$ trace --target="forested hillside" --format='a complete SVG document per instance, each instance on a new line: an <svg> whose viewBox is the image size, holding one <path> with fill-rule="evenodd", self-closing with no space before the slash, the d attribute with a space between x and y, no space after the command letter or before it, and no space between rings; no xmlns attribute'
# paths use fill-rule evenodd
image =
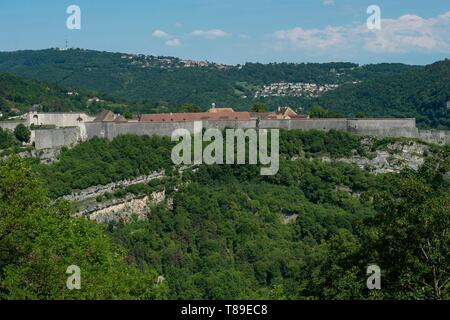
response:
<svg viewBox="0 0 450 320"><path fill-rule="evenodd" d="M181 66L178 58L129 55L85 50L45 50L39 51L0 52L0 72L9 72L39 80L64 86L73 86L97 91L111 96L124 98L134 101L144 100L153 103L165 102L171 104L193 103L205 109L215 102L219 105L231 105L238 109L244 109L250 107L255 86L274 82L285 81L331 83L342 81L336 77L336 69L347 79L354 79L349 73L356 65L348 63L324 64L277 64L273 65L249 64L242 67L227 67L219 70L215 65L189 68ZM251 99L243 99L244 95Z"/></svg>
<svg viewBox="0 0 450 320"><path fill-rule="evenodd" d="M401 75L386 77L383 81L369 80L356 85L345 85L333 91L327 92L315 102L337 112L354 116L359 113L369 116L376 116L415 117L420 126L450 129L450 108L447 107L447 103L450 99L450 60L446 60L412 71L408 71Z"/></svg>
<svg viewBox="0 0 450 320"><path fill-rule="evenodd" d="M46 83L10 74L0 74L0 111L5 116L14 116L26 112L33 107L38 111L51 112L66 112L73 111L98 112L100 106L90 105L88 101L95 94L86 90L73 90L55 85L50 83Z"/></svg>
<svg viewBox="0 0 450 320"><path fill-rule="evenodd" d="M214 102L220 105L230 105L238 109L247 109L254 103L253 98L257 89L264 85L279 82L330 84L340 84L401 74L406 71L421 68L399 64L385 64L362 66L350 63L327 63L323 64L305 63L300 64L286 63L261 64L252 62L241 66L225 66L212 63L202 67L187 67L179 58L135 55L84 50L71 50L63 51L51 48L51 50L7 52L0 53L0 72L9 72L39 80L64 86L72 86L97 91L103 94L135 101L146 101L153 104L163 102L174 104L193 103L205 109ZM280 103L289 102L300 105L304 99L292 99L287 97L280 99L267 99L267 103L274 108Z"/></svg>
<svg viewBox="0 0 450 320"><path fill-rule="evenodd" d="M3 253L0 262L0 297L5 299L24 298L38 299L113 298L149 299L159 298L184 299L450 299L449 274L450 181L447 173L450 169L450 150L448 146L431 148L427 160L420 170L374 175L353 165L319 160L325 155L333 158L366 153L363 138L335 131L329 133L286 131L281 134L281 157L279 174L271 177L260 177L258 166L200 166L198 170L186 171L182 174L169 170L171 142L164 138L123 136L112 141L94 140L83 143L72 150L63 150L59 164L38 165L15 158L0 162L0 248ZM99 183L106 183L166 168L176 187L165 186L167 201L150 206L146 219L111 223L104 228L82 218L72 218L73 208L68 203L48 200L48 186L52 198L59 197L58 190L67 192ZM65 289L65 267L75 263L86 270L82 290L74 293ZM366 267L372 264L380 265L383 290L370 292L366 286Z"/></svg>
<svg viewBox="0 0 450 320"><path fill-rule="evenodd" d="M51 50L7 52L0 53L0 72L12 73L64 87L97 92L114 103L104 106L123 114L176 111L180 104L193 104L206 111L213 102L220 106L230 106L237 110L249 110L255 102L264 102L272 110L281 105L290 105L295 109L302 106L310 108L318 104L342 116L417 117L419 126L435 128L450 128L450 111L446 105L450 98L450 60L441 61L425 67L399 64L381 64L360 66L350 63L302 64L284 63L260 64L256 63L234 66L217 65L211 62L201 66L192 66L178 58L123 54L76 49L65 50L49 49ZM15 104L21 107L39 101L49 110L66 111L85 107L85 97L67 97L62 89L25 80L6 78L0 78L9 83L0 87L0 109L5 110ZM306 92L279 91L275 87L274 92L261 96L264 87L279 83L312 84L323 87L310 95ZM338 85L337 89L325 89L331 85ZM92 112L101 110L96 107Z"/></svg>
<svg viewBox="0 0 450 320"><path fill-rule="evenodd" d="M90 101L91 98L99 96L95 91L71 87L64 87L56 85L51 82L44 82L11 74L0 74L0 112L3 116L0 119L21 115L31 109L42 112L71 112L80 111L95 115L106 109L112 110L117 113L131 116L131 110L137 113L141 111L151 111L153 106L143 106L137 103L129 103L121 99L112 98L105 95L100 95L101 101Z"/></svg>

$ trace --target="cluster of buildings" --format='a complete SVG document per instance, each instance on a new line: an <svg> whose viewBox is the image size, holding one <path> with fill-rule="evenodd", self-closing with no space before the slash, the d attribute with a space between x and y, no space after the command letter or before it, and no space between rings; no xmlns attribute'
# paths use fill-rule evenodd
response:
<svg viewBox="0 0 450 320"><path fill-rule="evenodd" d="M219 69L225 69L230 66L223 64L218 64L203 60L198 61L189 59L185 60L181 60L177 58L173 57L164 57L148 56L140 54L139 55L133 54L126 54L121 56L121 59L128 61L131 65L138 66L145 68L158 67L163 69L178 68L208 67L213 67Z"/></svg>
<svg viewBox="0 0 450 320"><path fill-rule="evenodd" d="M288 107L280 107L274 112L257 113L251 112L239 112L235 111L231 108L216 108L214 107L206 112L146 114L139 115L136 119L127 119L122 115L113 113L112 111L106 110L94 117L83 113L69 112L71 113L45 113L34 111L30 111L26 116L26 125L38 127L52 126L57 127L76 127L88 122L97 123L176 123L199 121L239 121L262 120L279 120L308 119L310 116L297 114L295 111Z"/></svg>
<svg viewBox="0 0 450 320"><path fill-rule="evenodd" d="M229 67L228 65L222 64L211 63L211 62L204 60L206 61L187 60L181 60L181 65L182 63L183 67L214 67L218 69L225 69Z"/></svg>
<svg viewBox="0 0 450 320"><path fill-rule="evenodd" d="M293 83L281 82L279 83L275 83L268 85L264 85L262 89L257 91L255 94L255 98L278 97L317 97L321 94L328 91L333 90L340 86L336 84L326 84L304 83Z"/></svg>
<svg viewBox="0 0 450 320"><path fill-rule="evenodd" d="M213 107L206 112L186 113L174 113L148 114L140 115L137 120L130 120L130 122L151 123L191 122L194 121L247 121L259 119L260 120L279 120L302 119L308 119L309 116L297 114L295 111L288 107L280 107L274 112L259 113L249 112L237 112L230 108L217 108ZM128 121L121 116L114 118L112 112L108 111L109 116L107 121ZM94 120L96 121L106 121L101 117Z"/></svg>
<svg viewBox="0 0 450 320"><path fill-rule="evenodd" d="M123 116L107 110L96 116L91 116L85 113L72 112L68 113L44 113L33 110L26 114L25 118L17 121L0 122L0 127L13 130L20 123L32 128L31 140L37 150L53 149L65 146L73 146L83 141L96 137L111 139L124 134L171 136L175 130L182 129L195 133L196 122L201 121L204 129L213 128L223 130L228 128L237 129L253 129L318 130L322 131L335 130L344 131L366 136L419 138L432 143L450 143L450 131L428 130L418 130L415 118L340 118L310 119L305 115L299 114L289 107L279 107L275 112L264 112L260 113L235 111L231 108L218 108L214 107L205 112L191 113L176 113L144 114L132 119L127 119Z"/></svg>

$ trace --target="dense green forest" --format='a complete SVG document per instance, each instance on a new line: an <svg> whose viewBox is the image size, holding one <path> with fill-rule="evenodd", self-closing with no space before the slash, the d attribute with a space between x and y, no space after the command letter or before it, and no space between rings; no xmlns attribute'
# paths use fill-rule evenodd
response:
<svg viewBox="0 0 450 320"><path fill-rule="evenodd" d="M167 176L173 175L174 168L172 168L171 153L172 148L175 144L167 137L122 135L111 141L95 138L76 146L72 149L63 148L58 162L50 166L36 163L36 169L44 180L52 198L58 197L96 185L102 185L164 170ZM319 131L281 130L280 151L283 157L290 158L298 156L304 156L308 157L320 154L324 154L335 157L352 155L354 151L362 155L367 152L361 143L362 138L348 133L333 130L327 133Z"/></svg>
<svg viewBox="0 0 450 320"><path fill-rule="evenodd" d="M70 217L73 211L70 204L64 201L52 202L48 198L46 189L28 163L16 156L0 161L0 299L28 299L32 300L41 299L157 299L167 298L167 289L164 284L156 286L155 281L157 275L154 268L137 268L127 258L126 252L105 236L104 228L84 219ZM75 264L82 270L83 290L69 291L66 286L67 268Z"/></svg>
<svg viewBox="0 0 450 320"><path fill-rule="evenodd" d="M82 298L189 299L449 299L450 219L450 147L434 147L420 170L373 175L350 164L319 161L320 156L339 157L367 153L361 137L336 131L326 132L282 131L280 144L281 161L279 174L269 177L260 176L258 166L203 166L179 174L170 169L170 140L158 137L121 136L110 142L98 139L86 142L70 150L63 150L59 163L41 166L15 157L0 163L0 206L2 213L0 227L0 296L6 299L16 298L69 299ZM173 199L173 205L160 204L151 206L146 220L134 220L129 223L113 222L103 226L69 215L74 210L69 203L48 200L59 196L59 189L68 192L80 188L148 173L165 168L177 187L166 186L167 197ZM84 289L75 293L65 290L66 268L73 263L87 271ZM369 291L366 286L367 265L378 264L382 271L382 290ZM161 274L165 280L157 285L156 280Z"/></svg>
<svg viewBox="0 0 450 320"><path fill-rule="evenodd" d="M138 103L127 103L122 99L118 99L100 96L102 100L98 102L89 101L92 97L99 96L90 90L65 88L57 85L42 82L10 74L0 74L0 114L1 112L0 120L21 115L31 109L43 112L71 112L80 111L95 115L106 109L125 115L131 115L131 110L138 112L140 111Z"/></svg>
<svg viewBox="0 0 450 320"><path fill-rule="evenodd" d="M30 138L31 133L29 129L22 125L17 125L14 131L9 130L0 128L0 157L8 156L11 154L17 154L21 152L28 151L32 149L32 147L21 144L24 142L28 143Z"/></svg>
<svg viewBox="0 0 450 320"><path fill-rule="evenodd" d="M68 90L65 90L52 85L45 84L40 82L8 74L0 74L0 112L6 115L16 115L28 111L34 105L39 105L45 111L72 111L85 110L88 99L86 95L80 95L71 97L67 95ZM12 109L18 109L15 113Z"/></svg>
<svg viewBox="0 0 450 320"><path fill-rule="evenodd" d="M292 97L257 98L273 109L280 105L303 106L309 108L317 104L345 116L355 116L359 114L375 116L417 117L419 126L428 127L449 128L449 112L445 103L450 100L449 61L443 61L424 67L395 64L383 64L360 66L350 63L304 64L275 63L269 64L248 63L244 65L219 68L214 64L204 67L187 68L182 66L179 58L132 55L127 55L86 50L70 50L64 51L52 50L8 52L0 53L0 72L8 72L69 88L78 88L82 91L92 90L103 95L111 103L92 107L90 112L94 113L109 108L123 114L176 111L178 105L190 103L206 109L213 103L231 106L238 110L248 110L255 102L254 96L257 89L275 82L308 82L320 84L339 84L340 88L325 93L318 98ZM3 75L1 80L0 105L1 111L7 111L12 107L23 109L37 103L41 104L47 111L89 110L85 93L79 96L68 97L64 89ZM166 65L160 61L169 61Z"/></svg>
<svg viewBox="0 0 450 320"><path fill-rule="evenodd" d="M259 165L213 166L202 165L181 171L174 167L170 158L173 144L169 138L125 135L110 141L96 138L69 149L63 148L56 163L43 165L35 158L22 159L10 153L19 153L30 132L0 130L0 299L450 299L450 146L428 146L425 163L416 171L406 169L399 173L372 174L354 165L338 162L338 158L360 155L370 158L374 151L397 139L368 139L339 131L280 131L280 171L274 176L261 176ZM416 117L421 127L450 128L449 113L445 103L450 99L450 60L445 60L425 67L390 64L360 66L350 63L308 64L247 64L240 66L185 67L179 58L128 55L84 50L51 50L0 53L0 79L0 113L12 117L38 103L41 111L84 111L93 114L107 108L130 117L137 113L204 110L213 102L242 110L249 109L258 101L273 109L279 105L306 106L314 115L381 116ZM94 186L124 180L165 170L166 179L135 185L97 198L98 203L110 197L122 197L128 194L149 195L156 189L165 191L166 201L150 206L146 218L100 225L86 219L73 217L78 205L61 200L62 196ZM281 81L339 84L339 88L312 99L287 97L253 100L254 92L263 85ZM77 264L82 270L82 290L68 291L66 268ZM378 265L382 272L382 290L368 290L366 285L368 265ZM96 94L103 103L89 103L88 99Z"/></svg>
<svg viewBox="0 0 450 320"><path fill-rule="evenodd" d="M66 50L49 49L38 51L0 52L0 71L27 77L64 87L97 92L112 103L101 107L113 109L123 114L176 111L179 105L191 103L205 110L214 102L218 105L231 106L237 110L249 110L256 101L265 102L272 110L281 105L289 105L295 108L302 107L310 108L318 103L325 108L346 116L363 115L381 117L385 116L416 117L420 126L427 127L449 128L449 111L445 105L450 98L449 75L450 61L446 60L425 67L394 64L359 65L350 63L326 63L322 64L306 63L273 63L269 64L247 63L243 65L218 67L214 62L204 67L185 67L179 58L121 54L78 49ZM20 106L41 102L49 110L66 111L86 108L85 97L64 97L65 93L48 85L40 85L28 81L12 86L6 86L0 93L0 106L5 110L14 103ZM278 82L296 82L340 85L339 89L329 91L317 98L295 97L282 97L254 98L255 92L263 86ZM97 112L103 108L97 106L90 111Z"/></svg>
<svg viewBox="0 0 450 320"><path fill-rule="evenodd" d="M52 166L42 165L37 165L38 171L46 182L52 198L68 194L75 190L81 190L96 185L104 185L111 182L123 180L164 170L170 175L172 168L170 156L173 145L169 138L125 135L127 136L120 136L112 141L95 138L70 150L64 148L58 162Z"/></svg>
<svg viewBox="0 0 450 320"><path fill-rule="evenodd" d="M345 85L333 91L327 92L315 102L326 107L331 110L347 115L354 116L360 112L367 116L380 117L384 116L407 117L415 117L419 126L450 129L450 109L446 106L450 99L450 60L445 60L422 68L391 77L384 78L383 81L371 80L355 85Z"/></svg>
<svg viewBox="0 0 450 320"><path fill-rule="evenodd" d="M450 289L448 281L449 235L449 180L439 180L432 164L419 173L405 172L399 176L391 175L380 178L369 177L353 168L342 166L335 168L316 162L282 163L283 171L276 178L265 181L250 180L247 169L230 170L226 167L209 168L201 171L191 183L174 195L174 210L161 207L153 208L148 220L124 225L111 224L109 228L113 238L128 249L138 265L155 267L167 277L170 298L183 299L405 299L430 299L449 298ZM366 287L366 267L371 264L377 264L383 269L383 290L370 292ZM344 183L365 192L360 198L335 190L336 183ZM289 223L283 220L298 214L297 219Z"/></svg>

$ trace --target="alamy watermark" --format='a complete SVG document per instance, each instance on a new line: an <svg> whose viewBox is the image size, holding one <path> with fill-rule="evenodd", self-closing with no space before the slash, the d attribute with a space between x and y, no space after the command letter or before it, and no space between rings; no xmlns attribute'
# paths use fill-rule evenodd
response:
<svg viewBox="0 0 450 320"><path fill-rule="evenodd" d="M71 275L67 278L66 285L68 290L81 290L81 268L75 265L72 265L67 268L66 273Z"/></svg>
<svg viewBox="0 0 450 320"><path fill-rule="evenodd" d="M262 129L258 130L254 129L227 129L223 132L218 129L211 129L203 130L203 123L197 120L194 124L193 140L190 130L184 129L176 129L172 134L172 141L180 142L173 148L171 157L174 164L179 165L197 165L204 164L211 165L215 164L222 165L224 164L231 165L235 164L242 165L246 164L267 166L261 168L260 174L266 176L276 175L279 170L279 129ZM268 141L269 131L270 133L270 153L269 155ZM204 148L204 142L210 143ZM192 153L192 145L194 149Z"/></svg>
<svg viewBox="0 0 450 320"><path fill-rule="evenodd" d="M375 265L371 265L367 267L367 275L370 275L367 280L367 288L370 290L381 290L381 270L379 266Z"/></svg>
<svg viewBox="0 0 450 320"><path fill-rule="evenodd" d="M79 6L75 5L69 5L71 6L67 7L66 13L70 15L67 19L66 21L66 25L67 29L72 30L81 30L81 9Z"/></svg>
<svg viewBox="0 0 450 320"><path fill-rule="evenodd" d="M367 8L367 14L371 15L370 16L367 20L367 28L370 30L381 30L381 8L377 5L372 5Z"/></svg>

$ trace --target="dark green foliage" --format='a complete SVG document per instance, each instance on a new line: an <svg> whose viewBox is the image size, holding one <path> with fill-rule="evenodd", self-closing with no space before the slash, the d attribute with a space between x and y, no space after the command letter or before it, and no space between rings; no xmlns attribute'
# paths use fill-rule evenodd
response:
<svg viewBox="0 0 450 320"><path fill-rule="evenodd" d="M363 111L366 116L379 117L387 116L396 117L416 117L419 126L430 127L450 128L450 112L446 105L450 98L450 60L444 60L425 67L408 71L403 74L382 78L384 79L368 80L356 85L345 85L333 91L327 92L317 102L331 110L350 116L354 116Z"/></svg>
<svg viewBox="0 0 450 320"><path fill-rule="evenodd" d="M252 63L220 69L215 66L191 68L180 68L180 60L176 58L168 58L171 62L169 67L165 66L155 57L135 57L131 60L118 53L111 53L86 50L43 50L37 51L0 52L0 72L8 72L67 87L93 90L102 94L110 100L114 97L118 102L107 105L90 105L89 110L95 113L104 108L109 108L123 114L129 112L140 113L177 111L177 105L186 104L193 104L203 110L215 103L219 106L230 106L238 110L250 110L256 101L266 104L271 111L282 104L297 107L301 105L312 106L318 103L339 115L354 116L360 111L369 116L415 116L419 118L419 123L425 126L441 126L448 127L443 102L449 99L448 88L448 60L427 67L411 66L400 64L384 64L360 66L350 63L301 64L279 63L264 64ZM307 82L321 84L339 84L343 87L326 94L317 101L300 97L276 97L260 99L253 99L256 92L261 86L277 82ZM66 99L60 110L77 109L86 107L73 100L84 99L80 97ZM3 99L0 93L0 106L13 102ZM128 108L123 104L130 104L120 99L132 100L132 105ZM46 103L55 109L58 104ZM150 64L144 69L141 64ZM39 103L26 99L31 103ZM355 85L359 81L363 82Z"/></svg>
<svg viewBox="0 0 450 320"><path fill-rule="evenodd" d="M38 170L47 185L52 197L57 197L70 193L74 190L80 190L96 185L104 185L112 182L150 174L157 171L166 170L167 174L170 174L172 162L170 157L172 145L170 139L156 136L152 137L144 136L140 137L128 135L123 135L111 141L95 138L70 150L64 150L60 156L60 161L53 166L39 165Z"/></svg>
<svg viewBox="0 0 450 320"><path fill-rule="evenodd" d="M15 146L19 146L20 144L19 142L11 131L0 128L0 149L5 149L10 148Z"/></svg>
<svg viewBox="0 0 450 320"><path fill-rule="evenodd" d="M309 116L310 114L310 118L341 118L344 116L341 114L339 114L328 110L324 108L319 105L315 105L310 109L308 111Z"/></svg>
<svg viewBox="0 0 450 320"><path fill-rule="evenodd" d="M137 222L130 225L111 225L110 230L114 239L127 248L140 265L153 265L168 278L170 297L174 299L207 299L272 298L278 292L279 297L302 298L312 296L311 292L299 292L294 283L301 288L300 277L305 284L309 277L306 265L312 254L311 250L325 240L331 239L340 234L342 228L352 233L355 222L371 215L373 211L365 207L347 193L335 190L335 186L341 183L353 186L354 171L343 165L335 169L328 165L312 162L282 162L283 172L267 181L262 181L256 176L248 178L245 166L240 166L231 173L228 166L201 167L193 181L174 195L174 212L162 207L153 208L148 221ZM324 172L315 185L317 194L331 194L319 199L306 189L316 178L308 173L320 165ZM298 221L284 224L283 220L296 216ZM296 178L289 180L283 179L286 173Z"/></svg>
<svg viewBox="0 0 450 320"><path fill-rule="evenodd" d="M17 125L14 131L14 134L17 140L24 143L29 143L30 141L31 133L29 129L24 125L22 124L18 124L20 125Z"/></svg>
<svg viewBox="0 0 450 320"><path fill-rule="evenodd" d="M302 155L302 150L307 157L317 153L327 154L333 157L339 157L350 156L354 153L361 155L365 155L365 151L361 143L362 138L349 133L335 130L332 130L328 132L313 130L309 131L293 130L287 131L282 129L280 139L280 150L281 154L291 157Z"/></svg>
<svg viewBox="0 0 450 320"><path fill-rule="evenodd" d="M267 112L269 111L266 105L267 104L265 104L261 102L257 102L252 106L251 111L254 112Z"/></svg>
<svg viewBox="0 0 450 320"><path fill-rule="evenodd" d="M364 251L372 261L377 261L384 271L383 275L384 287L390 289L383 292L385 298L416 299L450 299L450 222L450 180L447 174L450 169L450 148L439 152L438 157L430 159L417 173L405 171L401 175L393 176L387 181L392 187L389 191L375 192L373 201L378 212L376 216L368 221L369 230L367 234Z"/></svg>
<svg viewBox="0 0 450 320"><path fill-rule="evenodd" d="M174 299L352 299L415 299L448 298L448 231L450 226L448 198L450 181L442 176L450 169L449 157L443 152L427 162L419 173L390 174L374 176L351 165L322 163L318 161L281 161L279 173L272 177L259 177L257 166L201 166L195 174L184 176L189 183L174 194L174 211L161 207L154 207L148 220L127 225L113 224L109 229L113 238L128 249L139 264L154 266L168 277L169 296ZM366 287L366 266L373 263L381 265L383 290L370 292ZM432 289L434 267L439 273L439 296ZM420 245L427 246L427 238L432 242L429 260L420 251ZM287 133L282 139L283 144L288 137L294 142L300 140L305 133L295 131L296 139ZM331 144L338 145L342 138L330 133ZM398 196L405 197L405 201L397 202ZM348 145L359 146L356 139ZM405 174L414 180L403 179ZM302 150L302 142L295 147ZM305 147L311 142L306 137ZM318 148L315 152L326 152Z"/></svg>
<svg viewBox="0 0 450 320"><path fill-rule="evenodd" d="M22 229L35 230L41 235L27 243L33 250L33 259L22 259L12 262L15 253L2 255L0 261L4 265L5 277L0 279L0 285L10 294L6 297L81 298L119 297L134 298L212 299L448 299L450 287L448 283L450 183L448 175L450 168L449 147L435 147L425 165L417 172L404 171L400 174L373 175L353 165L335 162L336 158L366 153L360 138L347 132L281 131L280 170L275 176L261 177L258 166L203 165L180 176L173 174L168 178L116 190L96 199L102 201L130 194L141 195L163 190L173 204L151 205L147 220L133 220L129 223L110 223L105 230L114 242L127 250L127 262L146 272L142 273L118 260L102 260L98 267L91 269L90 258L85 256L86 248L103 248L104 257L118 249L102 236L101 230L87 221L66 218L70 208L59 205L51 207L45 193L35 182L18 191L21 197L20 201L8 198L15 178L14 159L2 172L4 189L0 225L0 238L19 221L26 223ZM84 143L71 150L63 150L59 163L36 167L53 197L71 192L75 189L124 179L165 169L168 174L173 172L170 157L171 142L168 138L121 136L112 141L97 139ZM73 297L57 293L58 268L70 259L78 259L92 274L103 285L110 277L110 265L120 266L119 270L127 274L120 283L107 282L105 292L93 286L85 295ZM382 291L369 291L366 287L366 267L371 264L380 265L382 272ZM52 209L42 225L24 218L33 210L46 210L49 205ZM165 281L160 288L147 280L163 274ZM43 284L39 289L28 289L27 282ZM19 178L23 182L31 172L24 169ZM316 159L324 155L330 156L330 162L323 162ZM60 257L48 265L48 254ZM41 273L47 275L38 281L35 277ZM54 241L65 245L54 248ZM77 238L83 233L83 242ZM17 239L23 239L21 232Z"/></svg>
<svg viewBox="0 0 450 320"><path fill-rule="evenodd" d="M40 110L48 112L52 111L54 112L86 110L86 106L87 98L86 94L81 94L77 96L68 96L66 90L36 81L7 74L0 74L0 112L11 115L17 115L10 110L13 108L19 109L22 113L27 111L34 105L39 105Z"/></svg>
<svg viewBox="0 0 450 320"><path fill-rule="evenodd" d="M85 219L69 217L73 210L69 204L63 201L52 204L48 198L46 190L26 162L15 156L0 163L0 299L60 300L65 299L160 299L165 297L165 285L155 286L157 274L154 270L147 268L140 271L125 260L124 251L105 237L103 227ZM66 284L68 276L66 269L73 264L81 268L81 289L70 291Z"/></svg>

